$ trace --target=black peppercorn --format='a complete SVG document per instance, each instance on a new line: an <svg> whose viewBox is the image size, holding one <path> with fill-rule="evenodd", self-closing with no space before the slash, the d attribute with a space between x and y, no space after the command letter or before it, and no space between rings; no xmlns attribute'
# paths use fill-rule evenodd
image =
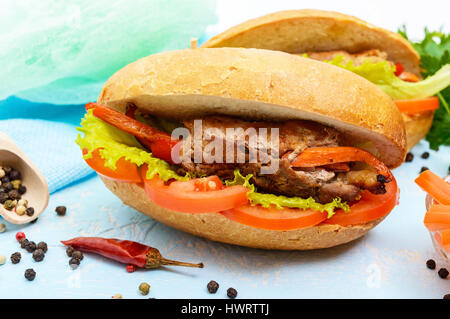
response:
<svg viewBox="0 0 450 319"><path fill-rule="evenodd" d="M25 194L27 190L25 186L24 185L20 185L18 189L18 191L21 195Z"/></svg>
<svg viewBox="0 0 450 319"><path fill-rule="evenodd" d="M26 210L26 211L27 216L31 216L30 217L34 215L34 208L32 207L28 207Z"/></svg>
<svg viewBox="0 0 450 319"><path fill-rule="evenodd" d="M26 246L27 244L28 246L29 240L25 238L23 238L19 241L21 248L25 248Z"/></svg>
<svg viewBox="0 0 450 319"><path fill-rule="evenodd" d="M449 273L449 271L445 268L441 268L440 270L439 268L438 274L440 278L445 279L448 277Z"/></svg>
<svg viewBox="0 0 450 319"><path fill-rule="evenodd" d="M21 255L20 252L16 252L12 254L10 258L11 258L11 262L14 264L15 264L19 263L21 259Z"/></svg>
<svg viewBox="0 0 450 319"><path fill-rule="evenodd" d="M450 299L450 294L445 294L447 295L444 295L443 299Z"/></svg>
<svg viewBox="0 0 450 319"><path fill-rule="evenodd" d="M407 154L405 160L405 162L412 162L414 158L414 155L410 152L408 153Z"/></svg>
<svg viewBox="0 0 450 319"><path fill-rule="evenodd" d="M12 170L12 168L8 166L4 167L3 168L4 172L8 175Z"/></svg>
<svg viewBox="0 0 450 319"><path fill-rule="evenodd" d="M66 207L64 206L57 206L55 210L58 215L61 216L65 216L66 212Z"/></svg>
<svg viewBox="0 0 450 319"><path fill-rule="evenodd" d="M72 269L74 269L78 268L78 267L80 264L80 260L76 258L72 258L69 260L69 264Z"/></svg>
<svg viewBox="0 0 450 319"><path fill-rule="evenodd" d="M36 272L32 269L28 269L26 270L24 275L27 280L32 281L34 280L36 276Z"/></svg>
<svg viewBox="0 0 450 319"><path fill-rule="evenodd" d="M430 155L429 152L425 152L420 156L424 159L428 159Z"/></svg>
<svg viewBox="0 0 450 319"><path fill-rule="evenodd" d="M10 178L7 176L5 176L0 179L0 181L3 183L1 184L6 184L10 182Z"/></svg>
<svg viewBox="0 0 450 319"><path fill-rule="evenodd" d="M16 170L12 170L9 174L10 180L20 180L21 178L21 174L20 172Z"/></svg>
<svg viewBox="0 0 450 319"><path fill-rule="evenodd" d="M43 260L45 256L45 254L43 250L41 249L36 249L33 253L32 258L37 262L39 262Z"/></svg>
<svg viewBox="0 0 450 319"><path fill-rule="evenodd" d="M6 190L6 192L8 192L14 189L14 185L10 182L6 182L8 183L4 183L3 185Z"/></svg>
<svg viewBox="0 0 450 319"><path fill-rule="evenodd" d="M237 294L238 294L236 290L233 288L229 288L227 291L227 296L232 299L236 298Z"/></svg>
<svg viewBox="0 0 450 319"><path fill-rule="evenodd" d="M21 197L21 196L18 191L19 190L14 189L12 191L11 189L8 193L9 198L12 200L20 199Z"/></svg>
<svg viewBox="0 0 450 319"><path fill-rule="evenodd" d="M70 257L75 258L79 260L82 261L84 257L83 253L80 251L73 251L72 256Z"/></svg>
<svg viewBox="0 0 450 319"><path fill-rule="evenodd" d="M207 289L209 292L210 293L216 293L219 287L219 285L216 281L212 280L207 284Z"/></svg>
<svg viewBox="0 0 450 319"><path fill-rule="evenodd" d="M429 168L425 166L423 166L420 171L420 173L422 173L427 170L429 170Z"/></svg>
<svg viewBox="0 0 450 319"><path fill-rule="evenodd" d="M0 193L0 203L3 204L9 199L9 197L7 193Z"/></svg>
<svg viewBox="0 0 450 319"><path fill-rule="evenodd" d="M43 242L39 242L37 245L37 249L39 249L43 250L44 254L45 253L48 251L48 247L47 243Z"/></svg>
<svg viewBox="0 0 450 319"><path fill-rule="evenodd" d="M69 246L66 250L66 253L68 257L72 257L72 255L75 250L74 248Z"/></svg>
<svg viewBox="0 0 450 319"><path fill-rule="evenodd" d="M0 186L0 193L4 193L7 192L5 187L4 186Z"/></svg>
<svg viewBox="0 0 450 319"><path fill-rule="evenodd" d="M434 269L436 268L436 264L434 260L432 259L428 259L430 260L427 260L426 264L429 269Z"/></svg>
<svg viewBox="0 0 450 319"><path fill-rule="evenodd" d="M30 253L34 252L36 250L36 246L35 242L31 241L29 241L29 242L25 247L26 250Z"/></svg>

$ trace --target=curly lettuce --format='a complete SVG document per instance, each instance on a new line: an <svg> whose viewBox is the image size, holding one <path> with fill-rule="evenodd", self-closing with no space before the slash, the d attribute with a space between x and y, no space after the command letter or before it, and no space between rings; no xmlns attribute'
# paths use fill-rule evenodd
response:
<svg viewBox="0 0 450 319"><path fill-rule="evenodd" d="M395 76L395 66L387 61L381 61L374 63L369 59L360 65L355 65L352 60L346 61L343 55L337 55L332 60L324 62L346 69L363 77L377 85L387 94L392 98L396 100L407 99L417 99L429 97L435 95L450 85L450 64L445 65L438 71L424 80L417 82L406 82Z"/></svg>
<svg viewBox="0 0 450 319"><path fill-rule="evenodd" d="M260 205L266 208L273 206L280 209L287 207L292 208L311 209L323 212L326 211L328 214L327 218L331 218L334 214L336 209L342 209L347 212L350 210L349 204L342 202L340 198L335 198L332 202L325 204L318 203L311 197L305 199L298 197L290 197L279 195L258 193L255 186L249 182L253 175L251 174L244 177L238 170L234 170L234 180L225 181L226 186L241 185L249 189L247 196L249 198L251 205Z"/></svg>
<svg viewBox="0 0 450 319"><path fill-rule="evenodd" d="M105 166L116 170L116 164L119 159L123 157L133 163L139 166L146 164L148 165L148 170L145 178L150 179L157 175L164 181L172 179L181 180L187 180L190 176L180 176L175 171L166 161L156 158L150 153L143 149L134 136L119 129L99 119L93 115L93 110L89 110L81 122L81 126L76 129L84 134L83 138L80 133L75 141L81 148L88 151L84 156L85 159L91 158L93 150L100 149L99 154L105 161Z"/></svg>

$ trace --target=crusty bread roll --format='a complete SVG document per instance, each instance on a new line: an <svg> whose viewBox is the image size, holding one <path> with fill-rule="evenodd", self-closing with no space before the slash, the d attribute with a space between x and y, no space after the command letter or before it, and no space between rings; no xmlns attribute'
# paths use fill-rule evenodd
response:
<svg viewBox="0 0 450 319"><path fill-rule="evenodd" d="M352 73L331 65L281 52L255 49L219 48L172 51L153 55L137 61L121 69L107 81L97 101L124 112L126 102L132 102L140 109L157 115L175 119L183 119L214 114L232 115L247 119L268 119L272 120L307 119L337 128L356 144L371 144L371 151L392 168L402 164L406 151L405 127L401 115L392 100L375 85ZM174 212L155 205L147 196L142 187L134 184L113 181L101 177L106 186L126 204L151 217L168 225L196 235L218 241L246 246L270 249L312 249L329 247L348 242L363 235L382 220L377 220L366 224L347 227L335 225L324 225L289 231L271 231L251 227L229 220L219 213L195 214Z"/></svg>
<svg viewBox="0 0 450 319"><path fill-rule="evenodd" d="M233 27L203 43L201 47L232 47L255 48L284 51L290 53L297 53L342 50L352 53L360 52L365 50L376 49L386 52L388 60L402 63L406 70L420 77L420 57L410 43L397 33L377 27L355 17L335 12L316 10L291 10L278 12L247 21ZM425 136L430 128L434 112L426 112L418 116L405 116L408 145L408 151Z"/></svg>

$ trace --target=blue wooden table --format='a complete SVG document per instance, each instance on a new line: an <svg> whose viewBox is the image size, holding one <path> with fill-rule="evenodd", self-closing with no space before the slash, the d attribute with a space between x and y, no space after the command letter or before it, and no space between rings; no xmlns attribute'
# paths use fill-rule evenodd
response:
<svg viewBox="0 0 450 319"><path fill-rule="evenodd" d="M238 298L440 298L450 291L450 280L441 280L435 271L428 270L425 265L427 258L436 258L439 267L442 263L433 250L428 232L423 225L424 205L424 194L413 182L421 167L427 166L440 175L446 175L450 161L450 148L443 148L438 152L432 152L428 160L420 159L420 154L427 149L423 141L413 151L416 156L412 163L407 163L394 171L401 189L401 203L382 223L363 238L352 243L329 249L303 252L264 251L216 243L172 229L145 216L124 205L104 187L98 177L91 178L53 194L47 210L39 219L37 223L20 227L6 223L7 231L0 234L0 253L7 256L8 262L0 268L0 298L109 298L119 292L126 298L147 298L139 295L138 287L141 282L147 282L152 286L148 297L165 298L225 298L228 286L238 289ZM101 257L87 254L78 269L72 270L69 266L64 247L58 241L78 236L91 236L114 237L139 241L158 248L166 258L205 263L205 269L178 268L174 267L155 270L139 270L133 273L127 273L124 265L109 261ZM24 231L28 238L35 241L47 241L49 249L43 262L34 262L30 254L20 248L15 238L16 231ZM206 289L206 284L213 279L221 285L216 295L210 295ZM36 279L31 283L24 278L24 270L33 267L37 273ZM14 265L9 260L9 256L16 251L22 252L22 262ZM57 205L65 205L69 209L65 217L57 216L54 210Z"/></svg>

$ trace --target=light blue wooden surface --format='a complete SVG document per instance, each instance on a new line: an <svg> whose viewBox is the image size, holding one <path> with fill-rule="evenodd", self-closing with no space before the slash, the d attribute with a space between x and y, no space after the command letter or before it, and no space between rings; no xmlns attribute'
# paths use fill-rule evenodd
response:
<svg viewBox="0 0 450 319"><path fill-rule="evenodd" d="M228 287L237 288L240 298L438 298L450 292L450 280L441 280L435 271L428 270L425 266L425 261L432 257L441 265L432 247L428 233L423 225L424 205L424 194L412 181L424 164L440 175L446 174L450 163L450 148L442 148L438 153L432 152L428 160L421 159L420 154L427 148L423 142L414 149L415 159L394 171L401 188L401 203L385 221L363 238L352 243L330 249L305 252L285 252L250 249L213 242L177 231L152 220L124 205L104 187L100 180L96 177L60 191L51 196L49 207L36 224L19 227L7 223L8 230L0 235L0 253L7 256L8 262L0 268L0 298L109 298L119 292L126 298L146 298L139 295L137 286L144 281L152 284L149 297L164 298L224 298ZM140 270L132 274L125 272L125 266L93 255L87 255L78 269L74 271L70 269L65 251L59 241L77 236L92 236L115 237L139 241L158 248L166 257L180 260L206 263L205 269L169 268L154 270ZM37 263L32 260L31 255L20 248L14 237L18 230L25 232L28 238L37 242L43 240L49 244L49 250L43 262ZM206 290L206 285L212 278L221 285L217 295L210 295ZM33 283L26 281L23 274L26 268L32 268L38 273ZM59 205L66 205L68 209L67 217L58 217L53 209ZM16 251L22 252L22 261L14 266L8 256Z"/></svg>

